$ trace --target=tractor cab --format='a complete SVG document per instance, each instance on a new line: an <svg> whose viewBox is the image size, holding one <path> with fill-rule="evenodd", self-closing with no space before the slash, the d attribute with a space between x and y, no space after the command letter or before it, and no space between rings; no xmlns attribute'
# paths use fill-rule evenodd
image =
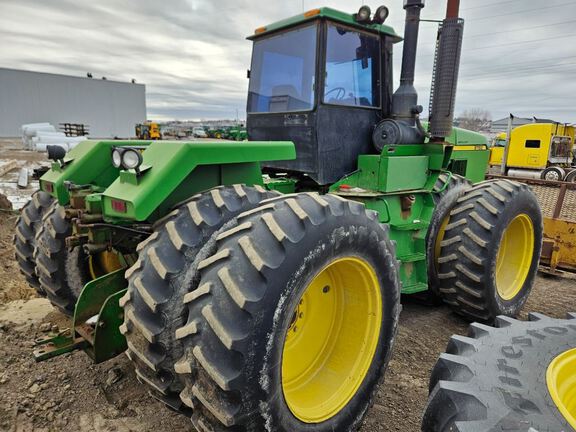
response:
<svg viewBox="0 0 576 432"><path fill-rule="evenodd" d="M392 95L392 44L402 40L391 27L382 24L387 15L387 8L381 7L372 20L360 14L347 14L328 8L316 9L295 17L258 29L249 39L254 41L247 107L247 129L250 140L267 141L293 141L296 147L297 159L263 164L268 173L288 172L294 175L306 175L320 185L330 184L356 169L357 155L376 153L371 136L375 124L390 115Z"/></svg>

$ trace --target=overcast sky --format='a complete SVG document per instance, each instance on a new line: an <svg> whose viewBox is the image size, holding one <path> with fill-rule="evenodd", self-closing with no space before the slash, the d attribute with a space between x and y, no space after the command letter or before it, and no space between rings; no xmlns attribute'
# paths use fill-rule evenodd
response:
<svg viewBox="0 0 576 432"><path fill-rule="evenodd" d="M245 39L255 28L315 7L328 6L352 13L363 3L359 0L218 0L99 0L95 1L61 0L0 0L0 67L4 67L84 76L88 70L96 77L127 81L133 78L146 85L148 117L157 120L235 118L237 109L240 117L244 117L247 88L246 70L250 63L251 43ZM461 15L466 19L464 48L457 101L457 113L474 108L487 109L496 120L507 115L547 117L566 122L576 122L576 0L461 0ZM436 27L434 23L422 23L416 81L421 104L427 107L433 49ZM391 12L388 22L402 34L404 14L401 0L387 0ZM422 16L426 19L441 19L444 13L445 0L428 0ZM395 88L398 80L401 44L395 46ZM365 1L374 11L380 2Z"/></svg>

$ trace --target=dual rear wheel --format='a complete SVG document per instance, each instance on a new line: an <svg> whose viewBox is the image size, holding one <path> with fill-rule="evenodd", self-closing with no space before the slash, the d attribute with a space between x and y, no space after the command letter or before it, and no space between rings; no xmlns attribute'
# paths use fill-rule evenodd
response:
<svg viewBox="0 0 576 432"><path fill-rule="evenodd" d="M434 218L431 227L438 226L437 235L428 241L434 240L436 248L428 256L434 256L433 265L429 270L432 291L437 290L439 296L457 313L470 320L485 322L493 322L497 315L516 316L525 302L531 290L538 267L542 240L542 215L536 198L527 185L506 180L484 181L447 196L451 199L444 207L441 200L437 208L441 210L448 207L444 218Z"/></svg>
<svg viewBox="0 0 576 432"><path fill-rule="evenodd" d="M126 314L123 330L139 377L150 385L161 399L182 411L193 407L192 420L198 430L246 430L309 431L356 430L368 409L388 362L398 322L400 289L394 247L388 236L388 230L361 204L330 195L298 194L271 197L246 186L208 191L175 212L140 249L140 260L128 273L130 284L128 293L123 301ZM247 200L237 194L238 190L254 199ZM204 235L190 236L203 227ZM183 407L175 399L180 395Z"/></svg>

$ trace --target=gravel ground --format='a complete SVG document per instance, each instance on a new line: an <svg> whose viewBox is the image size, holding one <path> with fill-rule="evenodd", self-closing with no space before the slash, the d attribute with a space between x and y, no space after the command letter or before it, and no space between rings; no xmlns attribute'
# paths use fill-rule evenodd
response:
<svg viewBox="0 0 576 432"><path fill-rule="evenodd" d="M35 364L31 356L32 346L31 341L42 334L43 322L66 326L66 319L42 299L38 299L19 274L11 249L11 239L15 218L4 212L0 217L0 431L193 431L188 419L168 410L150 396L136 378L128 359L123 355L103 364L93 365L83 352L71 353L50 361ZM405 301L399 333L385 383L380 390L375 404L368 415L362 432L377 431L418 431L422 412L426 402L428 378L431 368L452 334L466 332L467 324L444 307L427 307ZM573 280L549 278L538 276L534 291L524 311L542 312L557 317L563 317L569 310L576 310L576 288Z"/></svg>

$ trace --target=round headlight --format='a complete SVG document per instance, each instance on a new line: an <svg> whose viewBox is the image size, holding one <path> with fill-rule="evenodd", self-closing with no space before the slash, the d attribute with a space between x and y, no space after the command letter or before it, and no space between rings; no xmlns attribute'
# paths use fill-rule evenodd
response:
<svg viewBox="0 0 576 432"><path fill-rule="evenodd" d="M389 14L389 9L385 6L379 6L374 15L373 22L380 24L384 23L387 18Z"/></svg>
<svg viewBox="0 0 576 432"><path fill-rule="evenodd" d="M370 7L366 5L362 6L361 6L358 12L356 17L356 21L360 23L366 23L370 21L371 11Z"/></svg>
<svg viewBox="0 0 576 432"><path fill-rule="evenodd" d="M139 151L132 149L126 149L122 155L122 165L127 169L135 169L139 167L142 162L142 156Z"/></svg>
<svg viewBox="0 0 576 432"><path fill-rule="evenodd" d="M122 155L119 149L118 150L117 148L112 151L112 163L115 168L120 168L122 164Z"/></svg>

